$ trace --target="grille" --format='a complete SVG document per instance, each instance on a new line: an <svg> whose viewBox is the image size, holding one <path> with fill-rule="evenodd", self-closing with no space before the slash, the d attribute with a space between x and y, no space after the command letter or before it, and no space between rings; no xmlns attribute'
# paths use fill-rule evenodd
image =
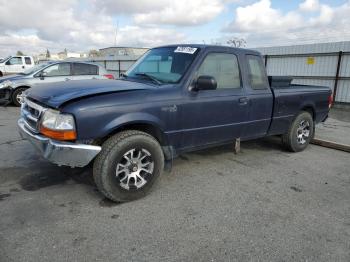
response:
<svg viewBox="0 0 350 262"><path fill-rule="evenodd" d="M47 109L27 99L25 99L25 101L22 106L21 111L21 115L25 122L25 126L31 131L35 133L39 133L39 121L42 114L42 113Z"/></svg>

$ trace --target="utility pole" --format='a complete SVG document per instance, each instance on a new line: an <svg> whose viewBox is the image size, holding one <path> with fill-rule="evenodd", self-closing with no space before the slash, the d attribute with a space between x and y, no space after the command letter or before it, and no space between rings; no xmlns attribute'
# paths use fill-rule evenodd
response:
<svg viewBox="0 0 350 262"><path fill-rule="evenodd" d="M115 30L115 42L114 46L116 47L117 45L117 41L118 27L119 22L117 20L117 24Z"/></svg>

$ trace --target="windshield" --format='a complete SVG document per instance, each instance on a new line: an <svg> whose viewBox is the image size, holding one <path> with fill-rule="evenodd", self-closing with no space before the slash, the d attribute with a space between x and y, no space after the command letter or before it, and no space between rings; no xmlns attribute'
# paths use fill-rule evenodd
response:
<svg viewBox="0 0 350 262"><path fill-rule="evenodd" d="M29 68L22 73L20 74L24 75L28 75L32 74L41 69L49 65L49 64L46 63L44 64L37 65L31 68Z"/></svg>
<svg viewBox="0 0 350 262"><path fill-rule="evenodd" d="M0 63L2 63L6 61L6 60L10 58L10 56L7 57L2 59L0 59Z"/></svg>
<svg viewBox="0 0 350 262"><path fill-rule="evenodd" d="M179 81L185 73L199 51L198 48L179 46L181 47L168 47L151 49L130 68L126 73L126 77L141 78L152 80L153 78L153 82L168 83L175 83Z"/></svg>

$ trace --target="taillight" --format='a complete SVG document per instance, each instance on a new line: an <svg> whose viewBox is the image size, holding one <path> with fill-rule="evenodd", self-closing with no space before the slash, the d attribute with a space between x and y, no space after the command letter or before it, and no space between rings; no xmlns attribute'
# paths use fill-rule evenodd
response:
<svg viewBox="0 0 350 262"><path fill-rule="evenodd" d="M333 98L332 93L331 93L328 98L328 103L329 109L330 109L333 103Z"/></svg>
<svg viewBox="0 0 350 262"><path fill-rule="evenodd" d="M106 77L108 79L114 79L114 76L111 74L105 74L104 77Z"/></svg>

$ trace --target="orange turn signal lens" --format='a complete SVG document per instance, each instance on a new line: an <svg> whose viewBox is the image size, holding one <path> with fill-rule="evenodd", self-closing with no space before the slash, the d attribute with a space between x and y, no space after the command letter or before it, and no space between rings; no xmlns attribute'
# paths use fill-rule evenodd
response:
<svg viewBox="0 0 350 262"><path fill-rule="evenodd" d="M46 136L47 137L57 140L76 140L77 136L75 130L54 130L41 126L40 131L40 133Z"/></svg>

